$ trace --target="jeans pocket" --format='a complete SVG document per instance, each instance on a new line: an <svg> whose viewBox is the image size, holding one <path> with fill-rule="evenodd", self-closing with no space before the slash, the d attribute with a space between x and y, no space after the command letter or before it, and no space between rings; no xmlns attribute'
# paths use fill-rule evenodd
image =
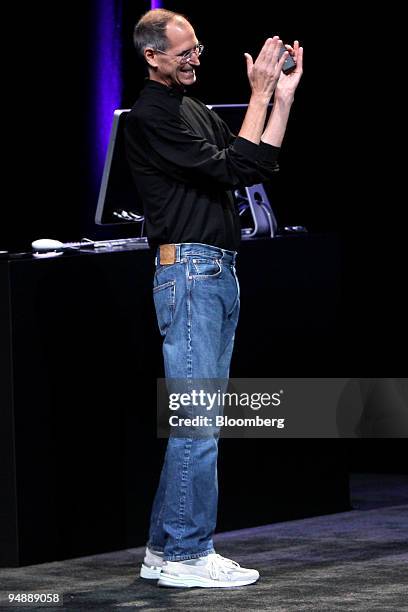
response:
<svg viewBox="0 0 408 612"><path fill-rule="evenodd" d="M172 280L156 286L153 289L153 296L155 307L158 324L161 335L165 335L173 319L175 308L175 303L176 281Z"/></svg>
<svg viewBox="0 0 408 612"><path fill-rule="evenodd" d="M196 279L204 279L212 277L218 277L222 272L222 266L220 260L216 258L212 257L204 257L194 257L190 258L189 263L189 277Z"/></svg>
<svg viewBox="0 0 408 612"><path fill-rule="evenodd" d="M235 300L233 306L228 314L229 319L230 318L235 315L236 319L238 319L240 308L240 286L237 274L234 266L231 266L231 272L233 276L235 281L236 291L236 295Z"/></svg>

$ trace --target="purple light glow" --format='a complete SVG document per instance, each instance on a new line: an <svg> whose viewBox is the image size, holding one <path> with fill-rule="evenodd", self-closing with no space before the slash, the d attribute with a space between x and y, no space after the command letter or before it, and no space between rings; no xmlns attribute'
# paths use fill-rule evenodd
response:
<svg viewBox="0 0 408 612"><path fill-rule="evenodd" d="M162 8L162 0L151 0L151 7L152 11L153 9Z"/></svg>
<svg viewBox="0 0 408 612"><path fill-rule="evenodd" d="M96 162L97 167L95 171L101 176L108 144L114 109L120 108L122 91L121 60L121 0L99 0L97 14L94 72L95 78L94 103L93 111L95 120L94 125L95 132L94 139Z"/></svg>

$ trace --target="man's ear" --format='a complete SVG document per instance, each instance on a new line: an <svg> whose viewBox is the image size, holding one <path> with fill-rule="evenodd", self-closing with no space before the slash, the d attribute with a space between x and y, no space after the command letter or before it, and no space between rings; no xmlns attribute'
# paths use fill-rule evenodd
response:
<svg viewBox="0 0 408 612"><path fill-rule="evenodd" d="M145 59L149 66L153 68L157 68L158 66L155 52L153 48L147 47L144 51L144 55Z"/></svg>

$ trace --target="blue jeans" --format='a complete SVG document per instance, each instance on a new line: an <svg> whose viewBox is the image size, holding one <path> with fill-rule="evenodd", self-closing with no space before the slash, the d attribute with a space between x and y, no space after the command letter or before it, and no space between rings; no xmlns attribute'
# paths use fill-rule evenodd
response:
<svg viewBox="0 0 408 612"><path fill-rule="evenodd" d="M234 339L240 308L239 286L235 268L236 252L208 245L196 243L184 243L176 246L176 263L162 266L157 258L153 292L159 329L163 337L163 353L166 379L228 379ZM148 545L152 550L164 551L165 560L177 561L205 556L214 552L212 537L216 526L218 495L217 462L218 448L218 435L202 438L170 436L159 483L152 509Z"/></svg>

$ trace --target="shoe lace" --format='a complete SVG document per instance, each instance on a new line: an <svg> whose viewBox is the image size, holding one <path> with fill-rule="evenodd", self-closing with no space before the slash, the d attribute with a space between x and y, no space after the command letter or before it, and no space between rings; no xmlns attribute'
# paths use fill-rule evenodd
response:
<svg viewBox="0 0 408 612"><path fill-rule="evenodd" d="M225 576L230 579L231 577L231 571L241 566L238 563L232 560L215 553L210 555L210 558L208 564L208 568L210 576L215 580L219 578L222 573Z"/></svg>

